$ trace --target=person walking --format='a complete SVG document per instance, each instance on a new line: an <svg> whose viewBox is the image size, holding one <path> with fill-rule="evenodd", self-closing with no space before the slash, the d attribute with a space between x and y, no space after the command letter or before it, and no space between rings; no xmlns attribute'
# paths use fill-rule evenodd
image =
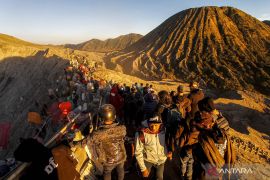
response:
<svg viewBox="0 0 270 180"><path fill-rule="evenodd" d="M101 127L97 131L93 133L92 139L96 149L99 158L99 162L103 165L103 176L104 180L111 180L111 173L113 169L117 169L118 176L118 180L124 180L124 163L126 160L126 152L124 144L124 138L126 135L126 127L115 122L116 118L116 111L113 105L109 104L105 104L101 107L100 116L103 123Z"/></svg>
<svg viewBox="0 0 270 180"><path fill-rule="evenodd" d="M135 155L143 177L147 178L149 175L153 166L156 170L156 179L159 180L163 180L164 165L167 159L167 148L165 144L165 129L163 128L162 121L160 117L156 115L156 116L153 117L143 122L143 123L147 125L138 132L136 133L135 138Z"/></svg>

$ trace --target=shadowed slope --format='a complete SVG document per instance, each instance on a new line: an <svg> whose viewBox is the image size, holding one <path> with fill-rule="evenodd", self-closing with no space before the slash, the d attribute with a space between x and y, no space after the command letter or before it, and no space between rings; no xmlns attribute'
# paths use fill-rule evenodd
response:
<svg viewBox="0 0 270 180"><path fill-rule="evenodd" d="M36 55L23 58L24 57L12 57L6 58L0 61L0 105L1 109L0 114L0 122L10 122L12 127L7 151L2 150L0 156L1 158L10 156L17 144L20 137L27 137L31 134L33 129L27 122L27 112L34 107L35 103L39 105L36 110L40 112L42 108L43 104L47 104L51 102L47 94L48 88L57 88L56 80L60 77L64 77L64 73L63 69L70 64L68 60L55 55L50 57L45 57L46 51L39 51Z"/></svg>

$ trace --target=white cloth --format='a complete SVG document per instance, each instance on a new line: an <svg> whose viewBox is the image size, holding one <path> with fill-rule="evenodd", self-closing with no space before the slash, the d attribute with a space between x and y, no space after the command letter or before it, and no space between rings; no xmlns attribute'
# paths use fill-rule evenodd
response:
<svg viewBox="0 0 270 180"><path fill-rule="evenodd" d="M227 140L224 140L226 141L222 144L219 144L215 143L215 145L217 148L222 157L224 158L225 150L227 146Z"/></svg>
<svg viewBox="0 0 270 180"><path fill-rule="evenodd" d="M163 131L158 134L151 134L143 132L144 134L144 138L145 142L144 143L140 140L139 135L140 134L136 133L135 140L135 156L140 167L141 171L147 170L144 161L145 161L158 165L165 163L165 162L167 158L167 149L165 143L165 131Z"/></svg>

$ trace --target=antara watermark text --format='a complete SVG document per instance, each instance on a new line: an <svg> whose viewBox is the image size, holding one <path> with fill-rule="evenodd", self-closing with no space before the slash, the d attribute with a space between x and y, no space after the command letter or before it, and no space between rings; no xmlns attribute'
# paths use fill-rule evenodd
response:
<svg viewBox="0 0 270 180"><path fill-rule="evenodd" d="M202 165L202 166L206 172L207 175L210 176L218 176L222 174L224 175L225 174L252 174L253 172L252 168L250 167L236 167L228 168L228 166L224 166L223 168L218 168L209 164L204 164L206 165Z"/></svg>

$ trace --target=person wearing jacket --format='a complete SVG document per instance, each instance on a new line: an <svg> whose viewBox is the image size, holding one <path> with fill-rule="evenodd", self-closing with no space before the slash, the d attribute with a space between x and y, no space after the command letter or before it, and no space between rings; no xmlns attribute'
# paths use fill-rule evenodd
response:
<svg viewBox="0 0 270 180"><path fill-rule="evenodd" d="M224 129L220 128L214 119L211 113L204 111L200 111L202 112L197 112L195 116L198 114L200 114L202 120L199 127L200 131L198 138L198 142L196 148L193 148L193 155L196 160L199 164L196 171L195 177L200 179L209 178L205 172L208 172L209 168L217 173L214 173L215 178L230 179L230 174L224 174L224 175L229 175L228 177L225 176L222 178L223 175L221 171L218 170L225 168L225 169L230 169L234 164L236 159L236 155L229 136Z"/></svg>
<svg viewBox="0 0 270 180"><path fill-rule="evenodd" d="M149 93L145 95L144 98L145 104L144 102L143 107L144 119L148 119L153 116L155 110L158 103L156 98L155 100L155 96L152 95L152 93Z"/></svg>
<svg viewBox="0 0 270 180"><path fill-rule="evenodd" d="M213 122L213 118L210 114L203 112L196 112L195 115L194 119L190 122L190 127L186 127L183 132L179 141L180 156L181 170L181 176L185 179L191 180L192 179L193 171L193 166L194 160L192 151L195 149L198 144L198 139L200 132L201 129L206 128L210 128Z"/></svg>
<svg viewBox="0 0 270 180"><path fill-rule="evenodd" d="M144 178L148 177L152 167L156 168L156 179L158 180L162 180L163 178L164 166L165 162L167 159L167 148L165 144L165 130L162 125L162 121L159 116L155 116L143 122L143 124L147 124L147 126L143 128L138 132L136 133L135 138L135 156L136 158L141 171Z"/></svg>
<svg viewBox="0 0 270 180"><path fill-rule="evenodd" d="M14 154L16 161L26 162L31 164L28 171L19 178L22 180L48 180L46 179L54 180L58 180L58 173L57 175L58 168L58 164L56 163L52 153L50 149L46 147L35 139L31 138L27 138L29 139L20 139L21 143L20 144L15 151Z"/></svg>
<svg viewBox="0 0 270 180"><path fill-rule="evenodd" d="M214 101L213 99L209 97L205 97L205 98L198 102L198 107L200 111L204 111L210 113L213 117L215 121L215 122L219 128L224 130L224 131L228 133L229 129L230 129L228 121L222 114L222 113L217 110L215 106Z"/></svg>
<svg viewBox="0 0 270 180"><path fill-rule="evenodd" d="M157 104L157 109L158 109L161 111L157 113L160 114L161 114L162 121L166 128L167 124L168 120L169 121L168 117L170 116L168 116L172 103L172 99L168 92L164 90L163 90L158 93L159 101L158 106ZM161 105L164 108L160 108Z"/></svg>
<svg viewBox="0 0 270 180"><path fill-rule="evenodd" d="M136 94L136 88L132 87L130 91L131 91L130 93L126 95L125 100L124 110L126 115L125 118L125 124L127 125L131 125L135 123L137 113L138 109L137 104L137 100L135 96Z"/></svg>
<svg viewBox="0 0 270 180"><path fill-rule="evenodd" d="M80 173L76 170L76 166L78 162L76 160L72 154L72 151L71 151L69 146L64 143L61 143L61 144L57 146L52 149L52 153L56 164L57 164L57 169L58 179L61 180L79 180L80 178Z"/></svg>
<svg viewBox="0 0 270 180"><path fill-rule="evenodd" d="M113 105L116 111L116 114L119 119L123 118L123 111L124 101L123 97L119 94L119 84L114 84L111 90L110 94L109 103Z"/></svg>
<svg viewBox="0 0 270 180"><path fill-rule="evenodd" d="M191 110L191 100L188 98L187 97L184 93L184 87L181 85L180 84L177 88L177 93L173 98L173 102L178 108L180 112L182 117L180 118L184 119L188 116L187 115Z"/></svg>
<svg viewBox="0 0 270 180"><path fill-rule="evenodd" d="M198 104L198 102L204 98L204 94L202 90L200 89L199 88L198 83L196 82L191 82L190 85L190 94L188 96L189 100L190 98L191 104L191 109L190 114L189 112L191 118L194 118L196 112L199 111Z"/></svg>
<svg viewBox="0 0 270 180"><path fill-rule="evenodd" d="M111 180L111 173L113 169L117 169L118 176L118 180L124 180L124 163L126 160L126 151L124 145L124 138L126 135L126 127L115 122L116 116L116 112L114 106L110 104L104 104L101 108L100 114L103 124L97 131L93 133L92 139L96 149L98 155L99 161L103 166L104 170L103 175L104 180Z"/></svg>

